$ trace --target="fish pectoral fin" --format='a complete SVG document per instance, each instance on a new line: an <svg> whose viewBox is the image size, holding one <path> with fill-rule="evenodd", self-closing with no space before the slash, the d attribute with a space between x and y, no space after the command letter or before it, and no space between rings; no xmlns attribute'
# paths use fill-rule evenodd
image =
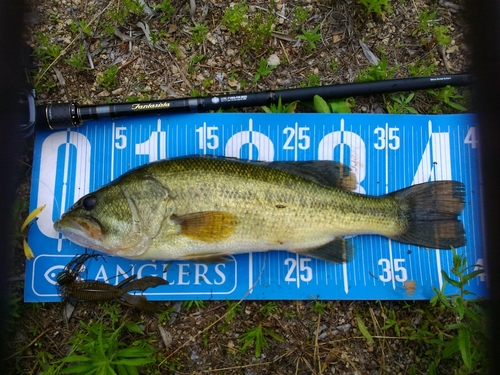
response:
<svg viewBox="0 0 500 375"><path fill-rule="evenodd" d="M354 252L354 248L351 242L347 241L343 238L337 238L332 241L320 247L300 252L301 255L305 255L309 256L323 260L338 263L344 263L348 262L353 258Z"/></svg>
<svg viewBox="0 0 500 375"><path fill-rule="evenodd" d="M219 242L229 237L235 231L238 221L236 216L228 212L208 211L188 214L180 216L172 215L170 218L180 226L180 234L195 240L206 242Z"/></svg>
<svg viewBox="0 0 500 375"><path fill-rule="evenodd" d="M200 253L198 254L192 254L181 257L182 260L193 261L191 262L212 263L225 263L233 260L224 255L226 254L214 253Z"/></svg>

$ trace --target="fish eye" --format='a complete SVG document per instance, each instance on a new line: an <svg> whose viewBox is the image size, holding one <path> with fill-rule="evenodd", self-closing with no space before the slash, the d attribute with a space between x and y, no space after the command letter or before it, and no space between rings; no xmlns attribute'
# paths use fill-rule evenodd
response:
<svg viewBox="0 0 500 375"><path fill-rule="evenodd" d="M88 196L84 198L82 202L82 207L86 210L90 210L94 208L96 204L97 201L95 197L91 196Z"/></svg>

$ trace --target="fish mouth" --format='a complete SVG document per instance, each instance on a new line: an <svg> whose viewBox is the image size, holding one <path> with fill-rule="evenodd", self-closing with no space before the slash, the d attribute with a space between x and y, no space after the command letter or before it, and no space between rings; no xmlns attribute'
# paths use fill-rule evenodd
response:
<svg viewBox="0 0 500 375"><path fill-rule="evenodd" d="M104 250L101 244L101 241L104 233L101 224L96 220L88 217L75 219L75 218L68 217L63 215L60 219L55 222L53 226L56 231L61 233L71 241L81 246L92 249L102 251Z"/></svg>

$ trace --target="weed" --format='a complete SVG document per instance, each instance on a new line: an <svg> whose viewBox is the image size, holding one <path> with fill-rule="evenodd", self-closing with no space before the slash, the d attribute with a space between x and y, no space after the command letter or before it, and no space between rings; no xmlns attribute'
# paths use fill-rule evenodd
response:
<svg viewBox="0 0 500 375"><path fill-rule="evenodd" d="M293 102L288 104L283 105L282 102L281 95L278 99L278 103L277 104L271 103L269 107L264 106L260 107L267 113L294 113L296 109L298 102L296 101Z"/></svg>
<svg viewBox="0 0 500 375"><path fill-rule="evenodd" d="M195 66L204 59L205 56L203 55L196 55L194 56L193 56L188 65L188 69L189 73L193 73L195 70Z"/></svg>
<svg viewBox="0 0 500 375"><path fill-rule="evenodd" d="M407 113L418 114L417 110L409 105L409 104L413 99L416 93L412 93L406 97L402 94L399 94L399 96L394 95L390 96L394 103L387 103L387 109L388 113L393 114L403 114Z"/></svg>
<svg viewBox="0 0 500 375"><path fill-rule="evenodd" d="M399 68L399 64L392 68L388 68L388 63L384 54L381 59L377 65L371 65L366 69L358 73L357 81L361 82L378 81L383 80L392 79L395 71Z"/></svg>
<svg viewBox="0 0 500 375"><path fill-rule="evenodd" d="M81 44L77 53L72 54L70 59L65 60L66 63L75 68L85 70L89 70L90 68L86 66L87 58L84 47Z"/></svg>
<svg viewBox="0 0 500 375"><path fill-rule="evenodd" d="M429 27L437 22L433 19L436 17L437 12L435 11L431 13L428 9L423 9L419 14L419 24L412 33L412 36L415 36L421 30L424 34L428 34L430 31Z"/></svg>
<svg viewBox="0 0 500 375"><path fill-rule="evenodd" d="M363 9L363 13L368 14L374 14L383 17L385 17L385 12L392 13L392 9L389 4L388 0L359 0L359 3L364 7Z"/></svg>
<svg viewBox="0 0 500 375"><path fill-rule="evenodd" d="M447 86L438 90L428 90L428 92L437 97L437 99L458 111L464 111L468 110L464 106L464 99L463 95L459 94L457 87Z"/></svg>
<svg viewBox="0 0 500 375"><path fill-rule="evenodd" d="M175 10L171 4L171 0L163 0L162 4L157 5L153 5L152 8L155 9L159 10L162 12L162 16L160 20L161 23L163 23L169 19L175 12Z"/></svg>
<svg viewBox="0 0 500 375"><path fill-rule="evenodd" d="M325 312L325 308L327 307L327 303L326 302L322 302L316 299L315 299L313 304L312 306L312 310L316 313L320 315L323 315Z"/></svg>
<svg viewBox="0 0 500 375"><path fill-rule="evenodd" d="M151 43L154 45L156 45L160 39L167 36L167 34L165 30L161 30L158 32L150 31L150 35Z"/></svg>
<svg viewBox="0 0 500 375"><path fill-rule="evenodd" d="M62 48L58 45L54 43L51 36L47 34L39 32L35 37L36 46L33 51L35 58L39 60L42 64L46 64L51 62L61 54Z"/></svg>
<svg viewBox="0 0 500 375"><path fill-rule="evenodd" d="M204 301L200 300L193 300L189 301L184 301L182 305L182 308L186 309L187 311L191 310L192 307L196 307L196 309L200 310L204 308L205 308L205 306Z"/></svg>
<svg viewBox="0 0 500 375"><path fill-rule="evenodd" d="M442 25L444 26L435 26L433 29L433 33L435 37L438 44L445 47L451 44L451 40L452 40L449 34L448 26Z"/></svg>
<svg viewBox="0 0 500 375"><path fill-rule="evenodd" d="M263 347L269 349L269 345L264 335L266 335L280 342L284 342L283 337L271 331L266 328L262 327L262 324L258 324L260 325L256 327L248 330L244 333L240 335L239 340L241 342L243 342L242 351L246 350L248 346L254 343L255 349L255 357L259 359Z"/></svg>
<svg viewBox="0 0 500 375"><path fill-rule="evenodd" d="M435 72L436 68L436 67L435 63L431 63L428 65L419 65L416 63L408 65L408 70L410 75L413 77L427 76L431 75Z"/></svg>
<svg viewBox="0 0 500 375"><path fill-rule="evenodd" d="M259 67L254 77L253 82L255 83L262 77L267 75L273 70L277 67L275 66L269 66L266 59L262 58L261 59L259 65Z"/></svg>
<svg viewBox="0 0 500 375"><path fill-rule="evenodd" d="M171 315L176 312L176 309L174 307L170 307L170 308L164 310L159 314L158 319L158 324L161 325L166 325L171 319Z"/></svg>
<svg viewBox="0 0 500 375"><path fill-rule="evenodd" d="M329 64L330 67L333 71L334 72L338 71L339 67L339 65L338 61L332 60Z"/></svg>
<svg viewBox="0 0 500 375"><path fill-rule="evenodd" d="M259 313L264 317L269 317L278 310L278 308L276 302L272 302L272 301L267 303L260 308Z"/></svg>
<svg viewBox="0 0 500 375"><path fill-rule="evenodd" d="M138 374L137 367L155 362L155 358L151 356L154 348L145 341L141 340L128 344L119 339L124 327L131 333L142 335L145 334L136 323L123 323L116 329L104 325L100 322L92 323L88 325L81 321L83 329L77 332L74 337L70 340L72 347L70 355L62 359L60 363L69 364L69 366L58 373L63 374Z"/></svg>
<svg viewBox="0 0 500 375"><path fill-rule="evenodd" d="M275 18L273 14L266 15L265 13L259 10L255 15L251 22L248 22L245 32L246 36L244 40L244 45L241 52L245 53L245 51L256 51L260 54L265 42L269 40L272 32L273 23L275 22Z"/></svg>
<svg viewBox="0 0 500 375"><path fill-rule="evenodd" d="M441 273L444 280L441 290L433 287L435 294L430 301L429 306L424 310L416 310L417 314L422 315L422 319L418 318L417 321L423 321L421 325L415 327L415 321L409 322L399 320L394 310L383 311L384 324L380 329L384 331L393 330L396 336L406 340L424 344L429 348L420 360L428 366L427 373L434 375L445 369L457 374L481 373L487 366L484 362L486 358L487 338L485 330L484 314L477 300L468 299L473 294L465 288L471 280L485 272L476 265L468 266L466 257L457 253L453 248L453 255L451 271L452 275L450 275L442 269ZM365 325L361 317L357 316L358 329L367 340L373 343L374 338ZM456 293L449 295L444 293L449 285L456 288ZM450 323L445 323L446 319L440 318L443 313L454 316ZM405 308L412 308L408 304Z"/></svg>
<svg viewBox="0 0 500 375"><path fill-rule="evenodd" d="M327 102L321 97L315 94L313 101L314 109L319 113L351 113L351 106L348 102L348 100L340 99L332 99Z"/></svg>
<svg viewBox="0 0 500 375"><path fill-rule="evenodd" d="M300 6L295 6L293 10L292 23L292 29L295 30L306 22L309 16L310 9L306 7Z"/></svg>
<svg viewBox="0 0 500 375"><path fill-rule="evenodd" d="M227 8L223 17L221 23L227 27L232 34L234 34L242 28L244 23L248 23L248 19L246 15L248 8L246 2L240 2L233 5Z"/></svg>
<svg viewBox="0 0 500 375"><path fill-rule="evenodd" d="M143 12L145 5L139 1L137 0L122 0L126 10L130 13L137 15L141 15Z"/></svg>
<svg viewBox="0 0 500 375"><path fill-rule="evenodd" d="M317 48L315 42L321 40L322 36L318 33L320 25L317 25L314 29L310 30L308 30L302 29L302 35L297 36L298 39L304 40L307 44L305 48L309 52Z"/></svg>
<svg viewBox="0 0 500 375"><path fill-rule="evenodd" d="M101 28L103 33L108 36L113 36L115 28L113 23L109 22L101 22L100 25Z"/></svg>
<svg viewBox="0 0 500 375"><path fill-rule="evenodd" d="M227 314L225 319L227 323L231 323L233 321L237 314L241 312L241 305L237 302L232 302L228 300L226 300L227 308Z"/></svg>
<svg viewBox="0 0 500 375"><path fill-rule="evenodd" d="M81 32L87 36L90 36L92 31L90 24L83 20L76 22L71 22L70 27L71 32L76 35L77 34Z"/></svg>
<svg viewBox="0 0 500 375"><path fill-rule="evenodd" d="M309 74L306 79L307 79L306 86L309 87L319 86L320 84L319 74Z"/></svg>
<svg viewBox="0 0 500 375"><path fill-rule="evenodd" d="M191 38L193 44L198 45L204 42L207 38L208 28L205 22L204 24L199 24L194 26L190 28L191 33L192 31Z"/></svg>
<svg viewBox="0 0 500 375"><path fill-rule="evenodd" d="M167 40L167 43L170 50L172 50L174 53L176 57L180 57L182 53L182 52L178 46L179 45L179 41L173 41Z"/></svg>
<svg viewBox="0 0 500 375"><path fill-rule="evenodd" d="M118 80L117 82L118 66L114 65L109 67L103 72L100 72L97 77L97 83L103 87L109 90L110 90L116 87Z"/></svg>

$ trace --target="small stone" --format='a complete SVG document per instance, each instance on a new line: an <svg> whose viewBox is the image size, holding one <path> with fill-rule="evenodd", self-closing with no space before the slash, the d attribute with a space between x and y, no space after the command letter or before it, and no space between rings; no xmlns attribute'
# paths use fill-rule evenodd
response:
<svg viewBox="0 0 500 375"><path fill-rule="evenodd" d="M280 60L278 56L275 54L271 54L273 55L270 55L267 61L267 64L270 66L278 66L280 64Z"/></svg>

